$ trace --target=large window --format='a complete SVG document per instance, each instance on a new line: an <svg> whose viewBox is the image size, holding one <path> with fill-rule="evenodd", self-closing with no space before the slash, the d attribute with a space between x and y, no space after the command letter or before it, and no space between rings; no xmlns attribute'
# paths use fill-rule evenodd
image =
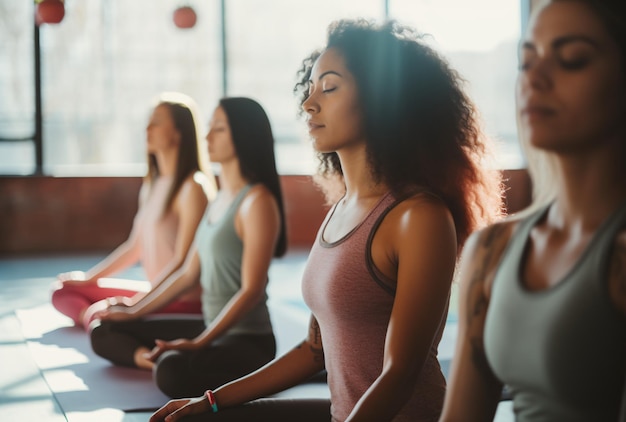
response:
<svg viewBox="0 0 626 422"><path fill-rule="evenodd" d="M40 26L43 124L43 141L44 173L57 175L140 174L145 173L145 128L155 99L161 91L179 91L190 95L197 101L202 112L202 122L206 127L207 111L221 95L221 56L219 3L214 1L198 1L194 6L198 15L198 23L193 29L182 30L173 25L172 14L180 2L149 0L111 0L89 1L65 0L66 14L59 25L44 25ZM17 129L24 126L24 116L33 116L32 105L15 116L13 99L5 96L6 88L21 86L27 89L24 102L31 101L33 80L33 25L34 3L30 1L10 1L11 9L0 13L7 21L0 34L2 53L0 57L0 84L3 94L0 99L0 138L14 137ZM0 173L12 173L25 154L22 150L30 143L0 142L4 149L0 163ZM13 37L21 43L19 47L6 37L12 30L17 34ZM27 61L28 65L14 66L14 61ZM31 126L24 130L30 136L35 128ZM5 0L0 7L9 8ZM12 55L4 54L9 49Z"/></svg>
<svg viewBox="0 0 626 422"><path fill-rule="evenodd" d="M227 2L227 8L228 82L229 94L251 96L258 99L266 108L270 116L278 145L277 150L279 170L284 173L310 173L314 171L315 163L313 151L308 143L304 123L297 118L298 107L296 99L292 93L301 61L313 51L324 46L327 26L335 19L361 17L382 20L385 14L384 2L380 0L341 1L331 0L319 0L303 7L303 1L279 0L258 2L246 0L232 0Z"/></svg>
<svg viewBox="0 0 626 422"><path fill-rule="evenodd" d="M32 174L35 170L35 149L32 139L35 128L35 113L33 35L34 29L31 23L32 11L32 5L24 1L0 1L0 173L9 174Z"/></svg>
<svg viewBox="0 0 626 422"><path fill-rule="evenodd" d="M320 0L312 4L297 0L198 0L185 2L196 9L198 20L195 28L183 30L176 28L172 21L172 13L181 3L177 0L65 0L66 12L64 20L58 25L44 25L40 27L43 128L43 173L57 175L142 174L145 170L145 127L154 98L162 91L180 91L193 97L199 103L204 127L225 86L227 95L253 97L268 110L277 140L278 167L281 173L311 173L314 168L313 152L307 142L304 124L297 118L297 105L292 90L301 60L313 50L323 45L328 24L337 18L362 17L383 20L386 15L431 34L434 46L444 53L467 80L467 89L481 110L487 129L500 143L500 166L509 168L523 165L517 144L513 102L513 86L516 73L516 49L521 23L520 0ZM0 1L0 170L0 174L30 174L35 168L35 146L29 139L35 131L33 1Z"/></svg>
<svg viewBox="0 0 626 422"><path fill-rule="evenodd" d="M517 0L439 0L435 1L423 0L390 0L390 15L428 35L434 47L443 52L453 66L467 82L466 89L478 107L487 132L496 142L499 166L505 168L517 168L524 165L519 147L516 130L514 95L514 88L517 71L517 52L521 29L521 2Z"/></svg>

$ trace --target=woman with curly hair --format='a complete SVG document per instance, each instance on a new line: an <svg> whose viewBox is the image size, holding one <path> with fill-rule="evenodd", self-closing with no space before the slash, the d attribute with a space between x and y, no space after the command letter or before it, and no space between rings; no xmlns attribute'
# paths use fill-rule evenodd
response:
<svg viewBox="0 0 626 422"><path fill-rule="evenodd" d="M498 217L502 208L499 172L483 170L488 146L479 129L475 109L462 90L459 75L413 31L393 22L379 25L363 20L342 20L330 25L327 46L304 61L297 88L314 147L320 157L320 176L341 189L321 227L309 257L303 279L303 296L312 313L307 338L294 349L255 372L194 399L173 400L153 415L151 421L176 420L186 415L213 411L210 420L283 420L384 421L389 420L434 421L440 416L446 384L437 359L437 348L444 328L457 256L470 232ZM331 399L259 399L298 384L326 368Z"/></svg>

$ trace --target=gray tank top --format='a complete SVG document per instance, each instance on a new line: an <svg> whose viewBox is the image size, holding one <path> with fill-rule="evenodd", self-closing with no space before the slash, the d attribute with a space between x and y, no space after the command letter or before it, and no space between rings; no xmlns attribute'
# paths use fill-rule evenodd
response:
<svg viewBox="0 0 626 422"><path fill-rule="evenodd" d="M496 376L512 390L516 421L614 421L618 418L626 364L626 320L612 302L608 290L608 269L610 253L617 233L626 221L626 203L599 227L579 260L565 277L554 287L540 291L531 291L525 288L520 278L530 231L547 212L548 206L523 220L507 247L494 280L489 308L485 325L485 347L487 358Z"/></svg>
<svg viewBox="0 0 626 422"><path fill-rule="evenodd" d="M239 192L226 212L216 221L208 223L208 208L204 218L199 225L196 235L196 245L201 264L202 305L205 324L209 326L227 303L241 288L241 269L243 250L243 243L236 232L234 222L236 214L244 198L252 186L248 185ZM228 334L272 334L272 328L267 305L267 293L263 300L258 303L245 317L228 330Z"/></svg>

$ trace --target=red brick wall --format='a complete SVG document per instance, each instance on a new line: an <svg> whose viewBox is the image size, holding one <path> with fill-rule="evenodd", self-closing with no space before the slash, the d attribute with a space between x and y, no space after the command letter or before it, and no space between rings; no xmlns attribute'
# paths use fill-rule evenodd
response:
<svg viewBox="0 0 626 422"><path fill-rule="evenodd" d="M109 251L126 239L130 230L133 217L137 209L137 199L141 181L140 177L88 177L60 178L35 176L31 177L0 177L0 255L44 253L95 252ZM287 222L289 248L309 248L327 211L322 194L312 182L310 176L281 176ZM507 204L509 212L514 212L526 206L530 200L530 181L525 170L506 170L504 174L509 189L507 193Z"/></svg>
<svg viewBox="0 0 626 422"><path fill-rule="evenodd" d="M142 178L126 177L60 178L36 177L0 177L0 253L36 253L98 251L110 250L126 239L131 227L133 217L137 209L138 192Z"/></svg>
<svg viewBox="0 0 626 422"><path fill-rule="evenodd" d="M127 238L137 207L138 192L141 184L141 177L84 177L60 178L35 176L31 177L0 177L0 254L55 253L93 251L109 251ZM313 184L309 176L282 176L281 180L284 193L289 247L309 247L327 210L323 203L323 196Z"/></svg>

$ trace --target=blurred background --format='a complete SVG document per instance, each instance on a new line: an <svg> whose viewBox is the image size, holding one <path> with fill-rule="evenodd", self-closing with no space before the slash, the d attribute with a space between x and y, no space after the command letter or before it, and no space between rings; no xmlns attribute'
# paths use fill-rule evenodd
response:
<svg viewBox="0 0 626 422"><path fill-rule="evenodd" d="M180 91L193 97L199 103L204 125L221 96L249 96L258 100L269 113L278 143L277 150L279 171L283 174L312 174L314 167L311 148L307 145L304 126L297 116L297 105L292 90L301 59L324 43L327 25L338 18L396 19L430 35L427 39L448 58L466 80L468 91L480 108L487 131L499 142L498 166L502 168L521 168L524 164L517 145L513 90L517 69L517 45L529 4L526 0L318 0L314 3L296 0L64 0L64 18L57 24L34 25L36 3L28 0L0 0L0 175L42 174L58 176L143 175L145 171L144 131L154 98L162 91ZM190 6L198 19L193 27L181 29L174 24L174 11L181 6ZM37 117L36 78L40 80L41 117Z"/></svg>

